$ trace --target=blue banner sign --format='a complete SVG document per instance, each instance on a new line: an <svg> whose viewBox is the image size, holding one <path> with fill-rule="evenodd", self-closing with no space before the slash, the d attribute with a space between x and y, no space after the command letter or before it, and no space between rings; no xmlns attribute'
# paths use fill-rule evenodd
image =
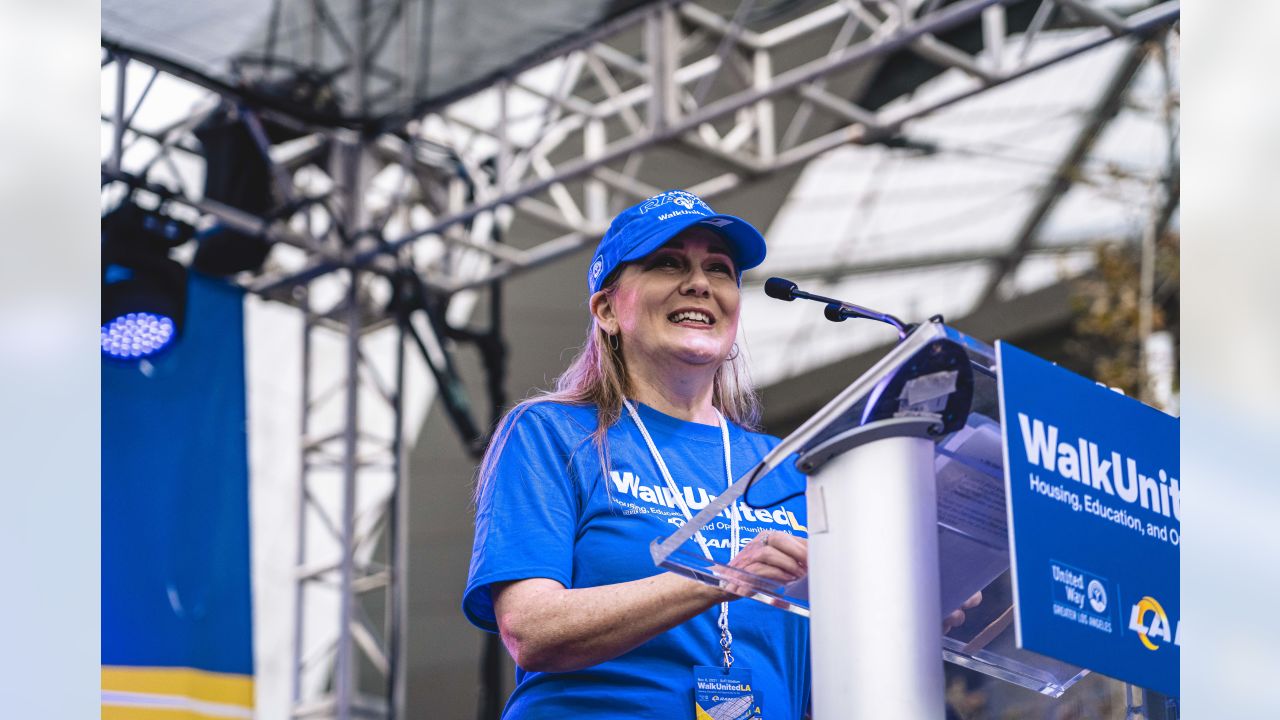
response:
<svg viewBox="0 0 1280 720"><path fill-rule="evenodd" d="M102 720L188 720L254 717L252 630L243 291L227 283L190 274L186 329L171 347L145 361L102 359L101 604Z"/></svg>
<svg viewBox="0 0 1280 720"><path fill-rule="evenodd" d="M1005 474L1018 646L1173 696L1179 695L1180 625L1179 566L1180 521L1179 420L1007 344L997 342Z"/></svg>

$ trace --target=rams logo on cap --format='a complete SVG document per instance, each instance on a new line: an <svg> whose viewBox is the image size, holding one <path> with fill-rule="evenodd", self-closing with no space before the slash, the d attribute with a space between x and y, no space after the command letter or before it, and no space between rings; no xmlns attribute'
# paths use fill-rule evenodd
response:
<svg viewBox="0 0 1280 720"><path fill-rule="evenodd" d="M694 194L683 191L675 190L660 194L648 199L639 209L641 216L649 211L670 203L674 203L688 210L692 210L696 207L702 212L709 214L713 212L709 206Z"/></svg>

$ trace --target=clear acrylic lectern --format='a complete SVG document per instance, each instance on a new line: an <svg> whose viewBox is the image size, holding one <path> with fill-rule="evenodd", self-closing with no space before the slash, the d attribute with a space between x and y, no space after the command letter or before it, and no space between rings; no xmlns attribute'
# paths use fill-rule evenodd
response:
<svg viewBox="0 0 1280 720"><path fill-rule="evenodd" d="M1088 671L1015 647L1008 573L1010 563L995 355L993 348L940 323L924 323L778 445L770 454L671 536L654 540L650 550L657 565L711 584L750 588L758 601L811 618L814 718L943 717L942 657L951 662L1057 698ZM768 472L798 454L797 467L808 476L809 577L788 586L705 559L692 536L750 489L750 503L763 505L778 494L771 491ZM980 589L985 598L962 626L942 635L941 619Z"/></svg>

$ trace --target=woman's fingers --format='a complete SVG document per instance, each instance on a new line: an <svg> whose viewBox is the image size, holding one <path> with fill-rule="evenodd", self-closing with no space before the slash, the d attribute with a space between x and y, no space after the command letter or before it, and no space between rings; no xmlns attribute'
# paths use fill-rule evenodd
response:
<svg viewBox="0 0 1280 720"><path fill-rule="evenodd" d="M730 563L732 567L775 582L785 584L801 579L807 574L807 540L786 533L765 531L756 536L740 551ZM739 596L750 596L754 591L749 585L726 578L720 582L721 589Z"/></svg>
<svg viewBox="0 0 1280 720"><path fill-rule="evenodd" d="M944 634L964 623L967 617L965 611L977 607L982 601L983 597L981 591L978 591L964 602L960 608L953 611L943 620L943 632Z"/></svg>
<svg viewBox="0 0 1280 720"><path fill-rule="evenodd" d="M794 561L803 571L807 571L807 540L785 533L772 532L766 531L764 534L769 548L775 549Z"/></svg>
<svg viewBox="0 0 1280 720"><path fill-rule="evenodd" d="M741 569L761 577L781 583L788 583L793 582L803 577L803 573L794 569L781 567L761 561L740 566Z"/></svg>
<svg viewBox="0 0 1280 720"><path fill-rule="evenodd" d="M742 568L760 575L774 579L782 579L788 582L798 579L806 574L807 570L805 566L792 557L776 549L768 549L740 565Z"/></svg>
<svg viewBox="0 0 1280 720"><path fill-rule="evenodd" d="M732 566L772 580L783 582L791 582L804 576L807 572L807 542L785 533L762 532L743 549L732 562Z"/></svg>
<svg viewBox="0 0 1280 720"><path fill-rule="evenodd" d="M966 616L964 610L958 609L949 614L944 620L942 630L944 634L964 623Z"/></svg>

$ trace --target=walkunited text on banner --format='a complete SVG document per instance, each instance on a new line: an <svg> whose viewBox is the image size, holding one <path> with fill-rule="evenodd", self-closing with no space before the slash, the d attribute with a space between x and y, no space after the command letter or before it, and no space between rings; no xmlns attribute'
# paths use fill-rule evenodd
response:
<svg viewBox="0 0 1280 720"><path fill-rule="evenodd" d="M1135 458L1122 456L1117 450L1100 451L1097 444L1083 437L1068 442L1058 427L1018 412L1018 422L1027 462L1079 485L1061 485L1050 475L1048 480L1033 472L1028 479L1032 491L1070 505L1074 512L1084 511L1154 539L1179 545L1180 536L1177 525L1141 520L1133 506L1180 522L1180 482L1162 467L1152 474L1143 474ZM1082 487L1102 494L1095 495L1075 490Z"/></svg>

